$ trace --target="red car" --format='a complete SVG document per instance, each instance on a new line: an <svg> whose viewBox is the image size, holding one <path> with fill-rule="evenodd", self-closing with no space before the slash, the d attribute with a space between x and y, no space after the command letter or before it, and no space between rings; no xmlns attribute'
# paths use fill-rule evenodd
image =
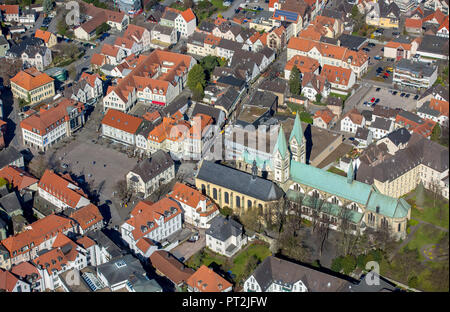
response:
<svg viewBox="0 0 450 312"><path fill-rule="evenodd" d="M385 77L389 77L389 73L385 73L384 75Z"/></svg>
<svg viewBox="0 0 450 312"><path fill-rule="evenodd" d="M375 100L375 98L373 98L372 97L371 102L374 102Z"/></svg>

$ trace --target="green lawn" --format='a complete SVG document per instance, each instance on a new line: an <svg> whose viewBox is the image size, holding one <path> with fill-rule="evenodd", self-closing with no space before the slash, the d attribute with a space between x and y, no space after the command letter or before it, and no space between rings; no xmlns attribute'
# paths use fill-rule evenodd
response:
<svg viewBox="0 0 450 312"><path fill-rule="evenodd" d="M346 100L349 96L349 94L345 95L340 94L331 92L329 96L332 97L334 97L339 98L343 100L344 103Z"/></svg>
<svg viewBox="0 0 450 312"><path fill-rule="evenodd" d="M215 7L220 11L224 11L227 10L227 6L226 8L223 4L223 0L210 0L210 1L213 5Z"/></svg>
<svg viewBox="0 0 450 312"><path fill-rule="evenodd" d="M231 268L232 273L236 275L236 280L240 280L244 277L246 277L252 272L247 272L245 271L248 261L251 257L255 255L261 263L266 257L272 255L267 245L259 244L255 244L249 246L246 250L242 251L234 258L232 267Z"/></svg>
<svg viewBox="0 0 450 312"><path fill-rule="evenodd" d="M449 202L443 199L438 199L434 206L431 192L425 191L424 207L416 207L416 196L414 190L411 194L407 195L407 201L411 204L412 208L411 215L412 218L421 220L449 229Z"/></svg>
<svg viewBox="0 0 450 312"><path fill-rule="evenodd" d="M333 166L331 167L327 170L327 171L340 175L346 177L347 175L347 173L342 170L337 168Z"/></svg>
<svg viewBox="0 0 450 312"><path fill-rule="evenodd" d="M426 259L421 252L421 248L426 245L432 244L436 244L442 239L445 234L444 232L428 224L421 224L417 231L415 232L413 237L411 241L404 248L413 249L417 249L420 254L420 259L424 260Z"/></svg>
<svg viewBox="0 0 450 312"><path fill-rule="evenodd" d="M226 263L226 258L215 253L207 249L204 249L204 250L197 253L192 256L186 263L188 266L196 269L200 267L202 265L210 266L214 262L219 265L222 266Z"/></svg>

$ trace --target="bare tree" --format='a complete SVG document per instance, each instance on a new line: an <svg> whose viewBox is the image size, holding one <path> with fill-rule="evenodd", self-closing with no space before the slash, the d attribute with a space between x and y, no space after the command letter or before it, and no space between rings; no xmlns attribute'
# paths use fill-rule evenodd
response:
<svg viewBox="0 0 450 312"><path fill-rule="evenodd" d="M437 208L436 207L437 202L439 202L442 196L442 187L437 179L432 179L432 180L429 184L429 191L431 192L433 201L433 209ZM441 202L438 207L439 214L439 218L443 218L444 211L445 207Z"/></svg>
<svg viewBox="0 0 450 312"><path fill-rule="evenodd" d="M117 182L115 187L117 192L117 194L122 201L126 200L128 198L129 194L127 184L127 182L123 179Z"/></svg>

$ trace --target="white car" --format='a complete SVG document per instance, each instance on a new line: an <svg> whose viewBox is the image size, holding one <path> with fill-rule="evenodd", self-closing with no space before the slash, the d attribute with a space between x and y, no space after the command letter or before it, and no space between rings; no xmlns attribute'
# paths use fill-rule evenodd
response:
<svg viewBox="0 0 450 312"><path fill-rule="evenodd" d="M225 1L224 3L223 1L223 6L227 7L231 6L231 2L227 1Z"/></svg>

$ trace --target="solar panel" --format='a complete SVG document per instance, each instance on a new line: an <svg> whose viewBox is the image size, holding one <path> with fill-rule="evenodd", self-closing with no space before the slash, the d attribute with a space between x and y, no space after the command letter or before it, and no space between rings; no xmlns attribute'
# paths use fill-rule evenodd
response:
<svg viewBox="0 0 450 312"><path fill-rule="evenodd" d="M298 17L298 14L294 12L292 12L281 10L276 10L274 14L274 17L284 16L287 18L285 19L296 21Z"/></svg>

